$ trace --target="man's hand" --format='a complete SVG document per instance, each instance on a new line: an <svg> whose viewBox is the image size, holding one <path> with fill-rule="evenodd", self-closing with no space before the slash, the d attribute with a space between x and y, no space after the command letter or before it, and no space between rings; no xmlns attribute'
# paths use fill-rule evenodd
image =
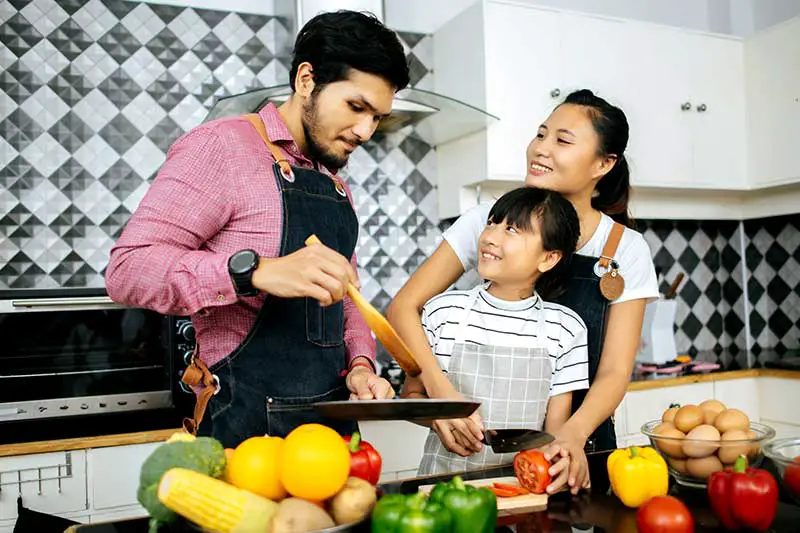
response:
<svg viewBox="0 0 800 533"><path fill-rule="evenodd" d="M319 301L321 305L327 306L344 299L349 282L359 287L357 276L349 260L334 250L321 244L313 244L304 247L286 256L272 259L261 258L258 266L252 276L252 283L254 287L266 293L285 298L310 297Z"/></svg>
<svg viewBox="0 0 800 533"><path fill-rule="evenodd" d="M370 369L360 365L350 370L347 376L346 381L347 387L351 391L350 400L392 399L395 395L394 390L389 382L385 379L378 376Z"/></svg>

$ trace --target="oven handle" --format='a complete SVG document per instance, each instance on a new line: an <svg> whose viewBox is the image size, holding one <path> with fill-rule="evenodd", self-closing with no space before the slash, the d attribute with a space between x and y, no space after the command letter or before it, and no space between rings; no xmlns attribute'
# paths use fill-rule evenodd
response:
<svg viewBox="0 0 800 533"><path fill-rule="evenodd" d="M98 296L96 297L70 298L47 298L16 300L12 300L11 305L15 308L41 308L45 307L74 308L78 309L93 306L101 305L105 307L116 307L114 308L126 307L121 304L114 302L110 297L104 296Z"/></svg>

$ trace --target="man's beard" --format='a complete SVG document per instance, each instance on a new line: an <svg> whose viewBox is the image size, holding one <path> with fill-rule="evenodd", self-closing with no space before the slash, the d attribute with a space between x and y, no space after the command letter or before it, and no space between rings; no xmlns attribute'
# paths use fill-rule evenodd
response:
<svg viewBox="0 0 800 533"><path fill-rule="evenodd" d="M312 94L308 102L303 105L303 113L301 119L307 146L309 158L313 161L323 165L328 169L335 172L345 166L348 160L348 155L338 156L328 151L326 151L318 140L318 135L320 128L316 98L317 94Z"/></svg>

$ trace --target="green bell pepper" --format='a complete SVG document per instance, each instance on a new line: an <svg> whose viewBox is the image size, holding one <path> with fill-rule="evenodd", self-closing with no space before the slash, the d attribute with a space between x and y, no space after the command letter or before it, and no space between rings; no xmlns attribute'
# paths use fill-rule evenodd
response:
<svg viewBox="0 0 800 533"><path fill-rule="evenodd" d="M430 501L436 503L440 503L449 510L453 520L453 533L491 533L495 531L498 513L496 497L492 491L486 488L478 488L465 484L461 476L455 476L449 482L437 484L431 492Z"/></svg>
<svg viewBox="0 0 800 533"><path fill-rule="evenodd" d="M423 492L411 495L390 494L382 497L376 505L372 513L371 522L371 533L452 533L452 518L450 512L440 503L429 501Z"/></svg>

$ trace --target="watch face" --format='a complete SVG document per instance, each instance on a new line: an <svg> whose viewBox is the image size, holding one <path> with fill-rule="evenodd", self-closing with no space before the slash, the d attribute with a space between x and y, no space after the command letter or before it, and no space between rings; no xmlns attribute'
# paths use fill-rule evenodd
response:
<svg viewBox="0 0 800 533"><path fill-rule="evenodd" d="M237 273L243 273L248 271L252 266L255 260L255 255L250 251L243 251L235 254L230 261L230 267L232 272Z"/></svg>

